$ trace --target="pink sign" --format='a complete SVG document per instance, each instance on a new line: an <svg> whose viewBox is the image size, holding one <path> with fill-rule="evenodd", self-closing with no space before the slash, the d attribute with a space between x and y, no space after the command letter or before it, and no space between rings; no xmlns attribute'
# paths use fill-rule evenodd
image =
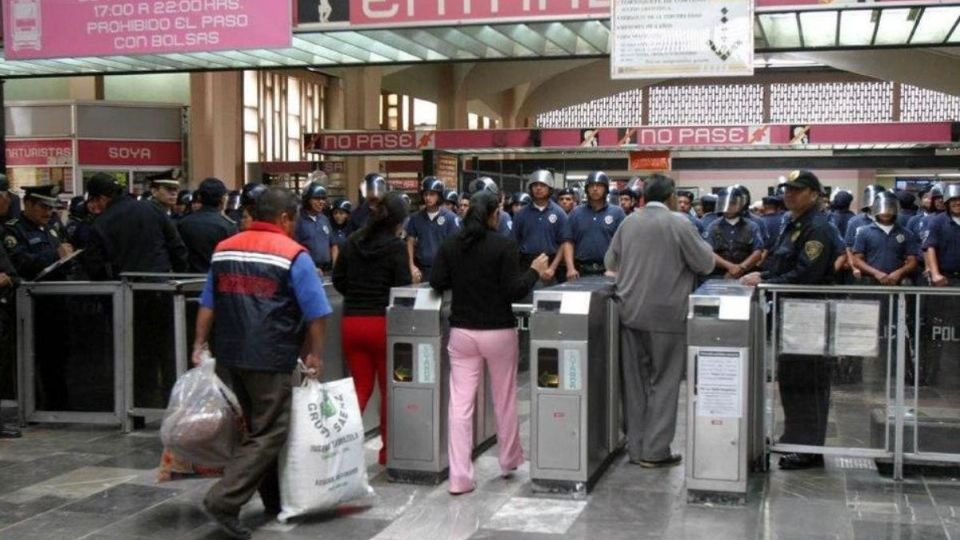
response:
<svg viewBox="0 0 960 540"><path fill-rule="evenodd" d="M84 165L115 166L153 166L178 167L182 165L182 150L180 141L144 141L102 140L79 140L78 144L79 164Z"/></svg>
<svg viewBox="0 0 960 540"><path fill-rule="evenodd" d="M584 18L610 18L612 0L342 0L338 2L318 2L314 0L298 0L298 24L318 23L326 25L351 26L392 26L490 22L495 23L549 19Z"/></svg>
<svg viewBox="0 0 960 540"><path fill-rule="evenodd" d="M5 59L12 60L43 58L177 53L258 48L281 48L290 46L292 38L292 21L289 2L261 0L3 0Z"/></svg>
<svg viewBox="0 0 960 540"><path fill-rule="evenodd" d="M72 164L73 156L73 145L71 140L67 139L45 140L25 140L7 139L5 151L7 166L68 166Z"/></svg>

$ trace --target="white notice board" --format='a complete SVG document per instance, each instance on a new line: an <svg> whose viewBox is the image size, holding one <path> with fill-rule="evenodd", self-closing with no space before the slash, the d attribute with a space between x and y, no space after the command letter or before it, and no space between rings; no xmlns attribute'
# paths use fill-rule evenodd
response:
<svg viewBox="0 0 960 540"><path fill-rule="evenodd" d="M834 312L832 323L831 348L831 355L838 356L879 357L880 317L881 309L879 301L869 301L839 300L833 302Z"/></svg>
<svg viewBox="0 0 960 540"><path fill-rule="evenodd" d="M742 417L742 371L744 362L743 353L739 349L719 348L700 348L697 354L696 388L696 415L700 417L715 417L738 418Z"/></svg>
<svg viewBox="0 0 960 540"><path fill-rule="evenodd" d="M613 0L611 27L611 79L698 77L721 76L753 76L754 37L753 0Z"/></svg>
<svg viewBox="0 0 960 540"><path fill-rule="evenodd" d="M780 320L780 354L815 355L821 356L826 354L827 342L826 338L827 326L828 301L822 300L783 299L780 304L781 315Z"/></svg>

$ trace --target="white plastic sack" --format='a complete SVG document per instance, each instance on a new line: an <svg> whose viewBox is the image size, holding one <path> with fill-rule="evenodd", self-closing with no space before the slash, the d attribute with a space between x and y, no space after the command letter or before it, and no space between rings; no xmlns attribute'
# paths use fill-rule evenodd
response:
<svg viewBox="0 0 960 540"><path fill-rule="evenodd" d="M353 380L348 378L326 383L305 378L303 386L293 388L291 417L287 443L280 457L280 472L281 512L277 518L282 522L294 516L333 509L339 504L375 494L368 483L364 452L364 427Z"/></svg>
<svg viewBox="0 0 960 540"><path fill-rule="evenodd" d="M177 380L173 388L161 427L161 438L164 446L180 458L194 464L210 467L223 467L230 460L235 446L240 438L240 407L235 394L216 376L214 359L207 354L200 365L188 371Z"/></svg>

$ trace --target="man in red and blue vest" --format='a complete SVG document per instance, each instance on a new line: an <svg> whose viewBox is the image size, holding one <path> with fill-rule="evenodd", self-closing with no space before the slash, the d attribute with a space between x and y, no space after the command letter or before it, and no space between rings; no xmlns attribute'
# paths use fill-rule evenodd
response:
<svg viewBox="0 0 960 540"><path fill-rule="evenodd" d="M254 220L248 230L218 243L200 302L194 347L194 364L199 363L212 329L212 351L217 359L217 373L235 392L243 410L248 432L225 468L223 478L211 488L203 502L204 509L231 538L250 538L252 532L238 520L240 508L259 490L267 515L277 515L280 510L277 459L287 437L291 405L292 377L299 357L304 357L308 377L319 377L323 364L325 319L332 311L308 251L292 238L298 215L299 200L286 189L271 187L257 199Z"/></svg>

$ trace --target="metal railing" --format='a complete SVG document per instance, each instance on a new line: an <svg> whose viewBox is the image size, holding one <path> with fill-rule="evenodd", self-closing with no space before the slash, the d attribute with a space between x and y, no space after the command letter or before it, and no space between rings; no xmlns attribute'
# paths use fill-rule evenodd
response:
<svg viewBox="0 0 960 540"><path fill-rule="evenodd" d="M761 285L757 298L765 316L758 317L766 382L764 389L764 429L769 451L875 458L882 465L892 467L894 479L902 479L905 463L960 463L960 331L960 288L861 286L829 286ZM826 426L833 426L823 445L790 442L797 434L792 432L786 441L777 440L778 412L783 411L785 431L787 422L778 370L787 362L806 362L810 370L818 369L816 361L831 368L827 392L831 394ZM867 413L866 423L862 423L856 413ZM869 437L865 436L864 427L869 425Z"/></svg>

